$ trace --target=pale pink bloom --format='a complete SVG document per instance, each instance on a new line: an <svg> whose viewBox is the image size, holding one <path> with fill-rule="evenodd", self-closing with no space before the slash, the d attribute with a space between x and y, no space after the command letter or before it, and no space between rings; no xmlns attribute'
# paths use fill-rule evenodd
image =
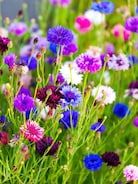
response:
<svg viewBox="0 0 138 184"><path fill-rule="evenodd" d="M44 134L44 129L39 126L35 121L28 120L25 125L22 125L20 129L21 133L21 135L22 133L24 137L30 141L35 142L37 142L43 138Z"/></svg>
<svg viewBox="0 0 138 184"><path fill-rule="evenodd" d="M125 177L127 181L138 181L138 167L133 165L129 165L125 167L123 171L124 177Z"/></svg>
<svg viewBox="0 0 138 184"><path fill-rule="evenodd" d="M125 41L128 41L129 40L131 36L131 32L125 29L125 27L120 24L118 24L114 26L112 30L112 34L117 38L121 38Z"/></svg>
<svg viewBox="0 0 138 184"><path fill-rule="evenodd" d="M31 84L32 78L32 77L29 73L27 74L21 75L20 80L21 85L28 88Z"/></svg>
<svg viewBox="0 0 138 184"><path fill-rule="evenodd" d="M92 23L89 19L82 15L81 15L77 17L75 21L75 28L81 33L85 33L91 30L92 26Z"/></svg>

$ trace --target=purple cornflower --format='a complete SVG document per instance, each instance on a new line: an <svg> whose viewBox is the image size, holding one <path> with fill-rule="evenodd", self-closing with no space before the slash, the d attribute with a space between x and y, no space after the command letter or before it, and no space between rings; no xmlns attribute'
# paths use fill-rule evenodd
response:
<svg viewBox="0 0 138 184"><path fill-rule="evenodd" d="M71 43L67 45L63 48L63 55L67 56L71 56L70 55L75 53L76 51L77 53L78 48L76 43Z"/></svg>
<svg viewBox="0 0 138 184"><path fill-rule="evenodd" d="M102 158L103 162L104 162L109 166L115 167L119 165L121 162L120 163L119 155L117 153L113 152L104 152L106 153L102 154Z"/></svg>
<svg viewBox="0 0 138 184"><path fill-rule="evenodd" d="M59 147L61 143L62 142L57 141L59 142L55 142L51 137L44 136L41 140L36 143L36 150L40 155L44 155L46 152L46 155L53 155L57 152Z"/></svg>
<svg viewBox="0 0 138 184"><path fill-rule="evenodd" d="M68 85L63 87L62 86L61 92L63 96L63 97L60 101L62 105L63 108L68 106L70 105L74 107L78 106L81 102L82 100L82 96L79 90L75 87L73 87Z"/></svg>
<svg viewBox="0 0 138 184"><path fill-rule="evenodd" d="M71 0L49 0L49 1L52 5L56 5L64 7L67 7L71 2Z"/></svg>
<svg viewBox="0 0 138 184"><path fill-rule="evenodd" d="M2 54L8 50L8 46L10 42L11 41L7 38L5 37L1 37L0 35L0 54Z"/></svg>
<svg viewBox="0 0 138 184"><path fill-rule="evenodd" d="M102 62L100 58L101 57L96 57L91 55L87 53L84 53L80 55L75 59L76 65L77 63L78 69L81 71L79 72L84 72L84 73L86 72L95 73L100 70L102 66Z"/></svg>
<svg viewBox="0 0 138 184"><path fill-rule="evenodd" d="M125 24L125 28L130 31L133 32L138 33L138 17L136 16L132 17L130 17L126 20Z"/></svg>
<svg viewBox="0 0 138 184"><path fill-rule="evenodd" d="M104 1L100 2L93 2L92 5L91 9L92 9L101 13L108 14L112 13L114 10L114 4L112 2L108 1Z"/></svg>
<svg viewBox="0 0 138 184"><path fill-rule="evenodd" d="M48 31L47 36L47 40L50 42L54 43L58 45L63 46L70 44L73 40L73 35L72 31L61 26L55 26L57 27L50 28Z"/></svg>
<svg viewBox="0 0 138 184"><path fill-rule="evenodd" d="M102 123L102 121L101 120L97 120L99 121L97 122L93 124L92 124L90 129L94 131L102 133L105 132L106 128Z"/></svg>
<svg viewBox="0 0 138 184"><path fill-rule="evenodd" d="M21 36L25 34L26 33L28 29L26 24L22 22L15 22L11 23L8 30L10 31L8 32L17 36Z"/></svg>
<svg viewBox="0 0 138 184"><path fill-rule="evenodd" d="M63 125L64 128L66 129L71 128L75 128L77 125L78 120L79 116L79 113L76 111L72 110L68 110L63 112L63 116L59 121L60 124Z"/></svg>
<svg viewBox="0 0 138 184"><path fill-rule="evenodd" d="M23 95L27 95L31 97L31 93L29 89L24 87L21 87L20 92L19 90L18 95L25 94Z"/></svg>
<svg viewBox="0 0 138 184"><path fill-rule="evenodd" d="M13 53L11 53L7 55L4 57L4 63L7 64L10 70L13 69L14 65L15 66L16 59L16 55Z"/></svg>
<svg viewBox="0 0 138 184"><path fill-rule="evenodd" d="M30 110L35 107L34 99L33 98L29 96L24 94L19 94L21 95L17 95L14 99L14 105L15 109L16 109L20 112L22 112L20 113L26 112Z"/></svg>

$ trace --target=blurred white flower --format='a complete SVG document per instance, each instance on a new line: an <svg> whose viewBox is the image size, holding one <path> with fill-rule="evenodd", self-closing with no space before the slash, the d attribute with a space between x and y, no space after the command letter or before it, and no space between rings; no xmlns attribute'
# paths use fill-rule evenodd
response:
<svg viewBox="0 0 138 184"><path fill-rule="evenodd" d="M87 17L93 24L97 25L101 24L105 22L105 15L97 11L91 10L87 10L84 15L86 16L84 17Z"/></svg>
<svg viewBox="0 0 138 184"><path fill-rule="evenodd" d="M78 72L77 68L73 62L68 62L66 63L61 67L60 72L67 83L69 84L69 83L77 85L80 84L83 78L83 75Z"/></svg>
<svg viewBox="0 0 138 184"><path fill-rule="evenodd" d="M92 95L95 99L97 103L98 102L102 104L103 105L111 104L115 101L116 97L115 91L110 87L109 86L105 86L101 85L102 86L98 86L92 89Z"/></svg>
<svg viewBox="0 0 138 184"><path fill-rule="evenodd" d="M5 29L1 27L0 28L0 36L4 37L8 37L8 31Z"/></svg>

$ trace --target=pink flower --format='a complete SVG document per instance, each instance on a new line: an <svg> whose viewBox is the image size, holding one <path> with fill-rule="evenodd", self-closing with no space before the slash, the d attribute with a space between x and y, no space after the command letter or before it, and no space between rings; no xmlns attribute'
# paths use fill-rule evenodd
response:
<svg viewBox="0 0 138 184"><path fill-rule="evenodd" d="M0 134L0 146L1 144L4 145L8 144L9 140L9 136L7 132L1 131Z"/></svg>
<svg viewBox="0 0 138 184"><path fill-rule="evenodd" d="M112 34L117 38L121 38L120 37L125 41L128 41L129 40L131 36L131 32L125 29L125 27L124 27L120 24L118 24L114 26L112 30Z"/></svg>
<svg viewBox="0 0 138 184"><path fill-rule="evenodd" d="M29 119L26 123L26 125L21 126L20 130L24 137L30 141L35 142L37 142L43 138L44 133L44 129L39 126L35 121L31 121Z"/></svg>
<svg viewBox="0 0 138 184"><path fill-rule="evenodd" d="M125 177L127 181L137 181L138 179L138 167L133 165L129 165L125 167L123 171L124 175L124 177Z"/></svg>
<svg viewBox="0 0 138 184"><path fill-rule="evenodd" d="M75 21L75 28L81 33L85 33L91 30L92 26L92 22L87 18L85 16L81 15L82 16L78 16Z"/></svg>

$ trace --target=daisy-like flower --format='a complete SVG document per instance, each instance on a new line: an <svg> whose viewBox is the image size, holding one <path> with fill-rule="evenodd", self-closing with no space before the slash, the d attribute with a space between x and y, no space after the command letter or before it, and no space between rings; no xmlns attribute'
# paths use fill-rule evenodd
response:
<svg viewBox="0 0 138 184"><path fill-rule="evenodd" d="M100 70L102 66L102 62L100 58L100 57L93 56L90 54L86 52L87 53L84 53L78 56L75 60L75 62L78 67L80 71L80 72L84 73L86 72L95 73Z"/></svg>
<svg viewBox="0 0 138 184"><path fill-rule="evenodd" d="M128 60L127 56L123 54L119 54L118 56L114 55L112 55L109 59L109 61L107 63L108 68L111 69L119 71L120 70L128 70L130 66L129 60Z"/></svg>
<svg viewBox="0 0 138 184"><path fill-rule="evenodd" d="M47 36L47 40L50 42L54 43L58 45L64 46L70 44L73 40L74 37L72 31L61 26L55 26L57 27L50 28L48 31Z"/></svg>
<svg viewBox="0 0 138 184"><path fill-rule="evenodd" d="M44 129L39 126L35 121L28 120L25 125L22 125L20 129L21 134L27 139L30 141L35 142L37 142L43 138L44 134Z"/></svg>
<svg viewBox="0 0 138 184"><path fill-rule="evenodd" d="M74 63L68 62L63 65L62 66L60 70L60 72L63 77L68 84L71 84L69 83L77 85L81 83L83 76L83 75L79 73L79 72L75 66Z"/></svg>
<svg viewBox="0 0 138 184"><path fill-rule="evenodd" d="M133 165L129 165L125 167L123 171L124 176L128 182L131 181L138 181L138 167Z"/></svg>
<svg viewBox="0 0 138 184"><path fill-rule="evenodd" d="M63 99L61 99L61 103L63 107L65 107L69 105L74 106L72 107L78 106L82 99L82 97L80 91L75 87L74 87L67 85L68 86L64 86L61 90L62 95L63 93Z"/></svg>
<svg viewBox="0 0 138 184"><path fill-rule="evenodd" d="M92 95L95 99L97 103L98 102L102 104L103 105L111 104L115 101L116 97L115 91L110 87L109 86L105 86L101 85L102 86L98 86L92 89Z"/></svg>

